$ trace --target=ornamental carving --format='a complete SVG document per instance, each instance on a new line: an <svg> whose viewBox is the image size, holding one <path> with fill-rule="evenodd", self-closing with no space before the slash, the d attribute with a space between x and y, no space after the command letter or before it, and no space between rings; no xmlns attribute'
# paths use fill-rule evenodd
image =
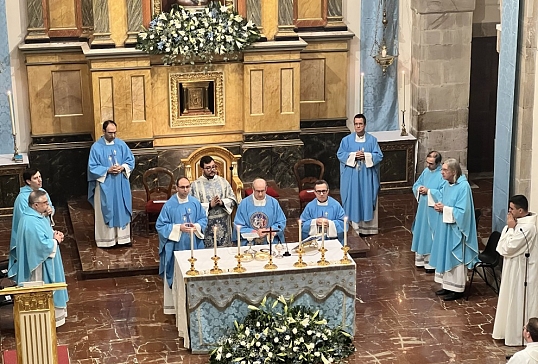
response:
<svg viewBox="0 0 538 364"><path fill-rule="evenodd" d="M169 75L170 115L171 115L170 124L171 128L185 127L225 125L224 108L224 92L223 88L224 82L224 74L220 71L206 71L208 72L186 73L177 73Z"/></svg>

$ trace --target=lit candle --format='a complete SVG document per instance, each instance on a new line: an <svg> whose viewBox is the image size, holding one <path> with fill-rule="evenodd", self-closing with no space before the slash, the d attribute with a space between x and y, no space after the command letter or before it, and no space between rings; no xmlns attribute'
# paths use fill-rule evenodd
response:
<svg viewBox="0 0 538 364"><path fill-rule="evenodd" d="M241 227L240 225L236 225L237 233L237 245L238 255L242 254L240 252L241 238L240 231Z"/></svg>
<svg viewBox="0 0 538 364"><path fill-rule="evenodd" d="M16 135L15 124L14 108L13 101L12 91L7 91L8 100L10 113L11 120L12 134L12 135Z"/></svg>
<svg viewBox="0 0 538 364"><path fill-rule="evenodd" d="M381 55L382 57L386 57L387 55L387 49L384 45L382 48Z"/></svg>
<svg viewBox="0 0 538 364"><path fill-rule="evenodd" d="M298 240L301 245L302 243L302 221L300 218L298 221L298 231L299 235Z"/></svg>
<svg viewBox="0 0 538 364"><path fill-rule="evenodd" d="M190 236L191 252L191 258L193 258L194 244L194 228L191 228L190 232Z"/></svg>
<svg viewBox="0 0 538 364"><path fill-rule="evenodd" d="M217 256L217 226L215 226L213 227L214 239L214 256Z"/></svg>
<svg viewBox="0 0 538 364"><path fill-rule="evenodd" d="M402 85L403 89L403 106L402 106L404 111L406 110L405 99L405 86L406 88L405 79L405 71L402 71L403 81Z"/></svg>
<svg viewBox="0 0 538 364"><path fill-rule="evenodd" d="M344 216L344 246L348 245L347 244L347 233L348 221L348 217L346 216Z"/></svg>
<svg viewBox="0 0 538 364"><path fill-rule="evenodd" d="M360 113L363 114L364 110L363 111L364 105L364 73L361 73L360 78Z"/></svg>

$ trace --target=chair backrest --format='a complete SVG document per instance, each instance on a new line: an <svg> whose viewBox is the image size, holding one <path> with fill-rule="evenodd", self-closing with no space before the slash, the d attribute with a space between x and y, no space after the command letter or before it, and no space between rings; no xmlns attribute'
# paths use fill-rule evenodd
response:
<svg viewBox="0 0 538 364"><path fill-rule="evenodd" d="M477 208L475 208L475 219L476 227L478 230L479 221L482 214L481 209Z"/></svg>
<svg viewBox="0 0 538 364"><path fill-rule="evenodd" d="M486 246L482 254L484 254L488 256L493 257L500 254L496 251L496 249L501 236L501 233L497 231L493 231L490 235L487 242Z"/></svg>
<svg viewBox="0 0 538 364"><path fill-rule="evenodd" d="M298 187L299 191L306 189L313 188L316 181L322 179L324 175L324 165L321 161L314 159L308 158L306 159L302 159L295 163L294 168L294 172Z"/></svg>
<svg viewBox="0 0 538 364"><path fill-rule="evenodd" d="M230 184L234 192L239 203L241 200L243 185L238 175L238 161L241 157L241 155L235 155L223 147L215 146L210 146L206 147L202 147L194 151L188 158L180 159L185 169L185 175L191 182L197 179L202 173L200 165L200 159L204 156L208 155L213 158L217 167L217 174L227 180Z"/></svg>
<svg viewBox="0 0 538 364"><path fill-rule="evenodd" d="M171 197L174 184L174 178L173 173L169 170L165 168L161 167L154 167L144 172L142 181L146 192L147 201L160 199L161 200L167 200Z"/></svg>

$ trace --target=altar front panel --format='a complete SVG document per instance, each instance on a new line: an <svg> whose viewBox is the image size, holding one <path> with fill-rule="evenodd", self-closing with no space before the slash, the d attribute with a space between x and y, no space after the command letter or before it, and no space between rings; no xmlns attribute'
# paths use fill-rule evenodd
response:
<svg viewBox="0 0 538 364"><path fill-rule="evenodd" d="M220 338L227 335L234 325L234 321L241 321L249 312L248 305L258 306L265 296L276 298L281 295L288 299L294 297L294 305L302 305L319 309L331 327L340 326L350 333L354 335L356 278L356 267L354 262L348 265L336 264L342 257L341 244L337 241L327 241L326 246L329 250L325 256L333 264L322 267L315 263L320 257L318 253L303 258L309 265L304 268L294 268L293 264L298 260L296 255L273 260L280 267L273 271L262 269L266 262L255 261L244 263L247 272L240 274L229 272L236 264L233 254L237 252L236 248L220 248L217 253L222 259L218 262L225 273L217 275L207 273L213 264L210 258L213 254L212 249L195 251L195 256L198 260L196 268L203 274L193 277L184 274L190 266L187 260L190 255L190 251L176 252L176 260L174 284L174 293L178 331L184 339L184 346L192 349L193 353L206 353L215 347Z"/></svg>

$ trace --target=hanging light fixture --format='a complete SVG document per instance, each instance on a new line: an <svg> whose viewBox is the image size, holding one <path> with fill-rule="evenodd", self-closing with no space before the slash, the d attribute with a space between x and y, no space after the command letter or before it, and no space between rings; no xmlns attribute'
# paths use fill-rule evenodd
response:
<svg viewBox="0 0 538 364"><path fill-rule="evenodd" d="M382 67L383 74L385 74L388 67L393 64L394 60L395 60L396 56L388 54L388 52L385 38L386 34L386 30L388 22L385 2L382 0L381 1L383 4L383 11L382 22L383 28L381 44L375 42L378 47L378 51L374 58L378 64Z"/></svg>

